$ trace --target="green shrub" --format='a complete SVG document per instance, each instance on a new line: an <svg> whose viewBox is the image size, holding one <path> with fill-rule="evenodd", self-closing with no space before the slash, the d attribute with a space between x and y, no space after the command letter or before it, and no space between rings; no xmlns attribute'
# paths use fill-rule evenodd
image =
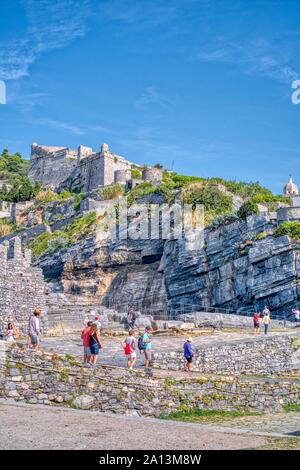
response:
<svg viewBox="0 0 300 470"><path fill-rule="evenodd" d="M206 216L211 215L209 216L214 217L222 215L232 213L232 196L224 193L218 188L211 184L199 184L195 183L197 184L192 184L187 187L183 189L182 195L182 199L184 203L190 204L194 206L202 204L204 205L205 212L207 212Z"/></svg>
<svg viewBox="0 0 300 470"><path fill-rule="evenodd" d="M277 237L287 235L296 240L300 240L300 222L285 222L275 229L274 236Z"/></svg>
<svg viewBox="0 0 300 470"><path fill-rule="evenodd" d="M64 231L58 230L52 233L48 232L44 232L33 240L29 245L32 251L33 256L37 258L47 253L52 253L62 248L65 248L87 237L93 233L96 227L97 221L97 217L95 212L91 212L86 215L77 219L71 224L65 227L64 226Z"/></svg>
<svg viewBox="0 0 300 470"><path fill-rule="evenodd" d="M154 192L158 189L152 185L152 184L148 182L145 182L141 184L136 186L131 190L127 193L127 202L129 206L133 205L138 199L144 196L154 193Z"/></svg>
<svg viewBox="0 0 300 470"><path fill-rule="evenodd" d="M35 198L37 203L37 206L41 206L52 202L63 202L68 200L72 198L73 194L69 191L64 191L61 193L57 193L53 191L50 189L45 189L47 190L42 190L37 193Z"/></svg>
<svg viewBox="0 0 300 470"><path fill-rule="evenodd" d="M270 203L279 202L285 203L290 205L291 201L290 198L284 197L286 196L274 195L272 193L270 194L257 194L251 198L251 201L257 204L266 204Z"/></svg>
<svg viewBox="0 0 300 470"><path fill-rule="evenodd" d="M115 199L124 195L124 185L120 184L111 184L111 185L100 188L98 192L102 200L106 200Z"/></svg>
<svg viewBox="0 0 300 470"><path fill-rule="evenodd" d="M242 204L242 205L237 212L238 217L243 220L246 220L247 217L254 214L259 214L259 210L257 204L250 200Z"/></svg>
<svg viewBox="0 0 300 470"><path fill-rule="evenodd" d="M85 196L84 193L79 193L75 195L74 200L74 209L77 213L78 212L80 211L81 203Z"/></svg>
<svg viewBox="0 0 300 470"><path fill-rule="evenodd" d="M33 257L37 258L39 257L47 251L48 247L48 242L53 238L53 234L49 232L44 232L38 236L31 242L29 246L32 251L32 253Z"/></svg>
<svg viewBox="0 0 300 470"><path fill-rule="evenodd" d="M136 168L132 167L131 170L131 177L135 179L140 179L142 178L142 174L141 171Z"/></svg>
<svg viewBox="0 0 300 470"><path fill-rule="evenodd" d="M96 226L97 219L96 212L91 212L77 219L70 225L65 228L65 235L68 240L68 244L73 244L82 239L83 239L92 234Z"/></svg>

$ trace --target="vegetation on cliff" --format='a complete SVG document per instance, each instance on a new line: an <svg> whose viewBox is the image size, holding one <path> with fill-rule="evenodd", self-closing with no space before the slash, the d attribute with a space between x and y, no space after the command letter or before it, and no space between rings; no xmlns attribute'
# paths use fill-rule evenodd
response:
<svg viewBox="0 0 300 470"><path fill-rule="evenodd" d="M163 180L161 185L157 186L147 182L143 182L125 193L125 186L120 184L112 184L96 190L98 194L96 199L106 200L115 199L125 194L129 206L137 202L142 198L155 193L162 195L166 203L172 203L178 195L181 201L192 205L203 204L205 211L205 221L206 225L234 217L244 220L249 215L259 213L259 205L264 205L270 210L275 210L279 203L289 204L289 199L282 196L273 195L271 191L257 183L250 183L225 180L221 178L207 178L183 175L167 170L163 170ZM68 201L73 201L74 210L79 216L81 203L87 195L83 193L75 194L69 191L64 191L59 194L49 189L41 189L39 184L32 186L27 176L29 161L23 159L19 153L11 154L4 149L0 157L0 181L7 183L8 191L4 184L0 194L0 200L15 202L20 201L32 200L33 204L23 214L45 208L51 212L51 207L57 203L63 204ZM43 250L43 246L50 241L49 234L43 234L37 244L37 252ZM8 235L14 228L10 225L2 221L1 234ZM130 175L134 178L141 178L141 168L133 166ZM63 214L58 214L56 219L63 218ZM61 243L67 238L63 233ZM157 168L162 166L157 164ZM67 243L71 243L68 238Z"/></svg>
<svg viewBox="0 0 300 470"><path fill-rule="evenodd" d="M286 235L290 236L292 239L296 240L300 240L300 222L283 222L275 231L273 236L278 237Z"/></svg>
<svg viewBox="0 0 300 470"><path fill-rule="evenodd" d="M97 223L97 217L95 212L91 212L83 216L76 218L72 224L68 225L62 230L58 230L52 233L50 232L45 232L38 236L30 243L29 247L31 248L33 256L37 258L46 253L53 253L59 249L68 247L84 239L94 233Z"/></svg>
<svg viewBox="0 0 300 470"><path fill-rule="evenodd" d="M37 194L40 189L40 185L36 184L32 186L27 176L29 161L23 159L19 153L11 154L5 148L0 155L0 181L4 182L2 189L0 189L0 200L11 202L15 202L29 200Z"/></svg>

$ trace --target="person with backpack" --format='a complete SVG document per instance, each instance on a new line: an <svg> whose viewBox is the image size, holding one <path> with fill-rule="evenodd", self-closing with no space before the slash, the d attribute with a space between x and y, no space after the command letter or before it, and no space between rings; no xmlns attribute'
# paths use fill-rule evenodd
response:
<svg viewBox="0 0 300 470"><path fill-rule="evenodd" d="M192 370L192 364L194 355L192 347L192 339L193 338L189 337L184 344L183 349L184 357L186 361L184 369L189 372L193 371Z"/></svg>
<svg viewBox="0 0 300 470"><path fill-rule="evenodd" d="M151 340L149 334L152 332L152 328L149 324L145 329L145 333L139 339L138 345L141 353L143 351L145 355L145 368L149 368L150 362L152 359L153 354L152 353L152 345Z"/></svg>
<svg viewBox="0 0 300 470"><path fill-rule="evenodd" d="M95 323L93 323L90 329L89 334L89 345L91 354L90 363L91 365L95 365L97 361L99 353L99 351L102 347L101 336L100 338L100 333Z"/></svg>
<svg viewBox="0 0 300 470"><path fill-rule="evenodd" d="M87 326L82 330L81 337L83 345L84 355L84 364L88 364L89 363L91 358L90 341L90 336L89 334L93 323L92 321L88 321L87 324Z"/></svg>
<svg viewBox="0 0 300 470"><path fill-rule="evenodd" d="M133 330L130 330L128 335L125 339L122 345L124 349L125 356L127 357L127 363L128 369L132 369L135 363L137 358L136 351L136 345L135 334Z"/></svg>
<svg viewBox="0 0 300 470"><path fill-rule="evenodd" d="M260 326L260 314L259 312L255 312L253 316L253 320L254 330L255 333L258 333Z"/></svg>

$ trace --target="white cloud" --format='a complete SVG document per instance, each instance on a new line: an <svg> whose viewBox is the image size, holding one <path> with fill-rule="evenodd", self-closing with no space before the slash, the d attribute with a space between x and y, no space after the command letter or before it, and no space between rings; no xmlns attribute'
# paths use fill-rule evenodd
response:
<svg viewBox="0 0 300 470"><path fill-rule="evenodd" d="M280 48L274 46L272 43L260 38L250 40L239 43L222 38L211 42L200 48L195 55L193 59L205 62L225 62L239 65L245 74L264 76L282 82L290 82L298 77L299 75L288 62L284 57L286 52L285 50L279 51Z"/></svg>
<svg viewBox="0 0 300 470"><path fill-rule="evenodd" d="M85 0L24 0L26 16L26 26L24 31L20 31L12 42L0 42L0 78L4 80L16 80L29 74L29 68L40 56L43 52L63 47L76 38L81 37L87 32L89 13L89 1Z"/></svg>
<svg viewBox="0 0 300 470"><path fill-rule="evenodd" d="M147 112L150 108L159 108L166 111L174 106L174 102L168 98L163 94L157 90L155 86L147 86L144 90L141 96L136 100L134 104L136 108Z"/></svg>

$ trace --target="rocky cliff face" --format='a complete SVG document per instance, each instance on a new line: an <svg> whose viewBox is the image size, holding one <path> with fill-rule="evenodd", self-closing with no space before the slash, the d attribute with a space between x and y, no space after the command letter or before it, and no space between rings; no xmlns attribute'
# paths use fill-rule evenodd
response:
<svg viewBox="0 0 300 470"><path fill-rule="evenodd" d="M53 281L60 278L60 288L70 303L78 302L97 306L102 304L120 311L125 311L131 303L144 313L164 314L168 311L175 315L182 312L212 307L250 313L256 309L262 309L266 303L274 314L282 315L290 312L299 299L300 255L300 244L294 242L287 236L275 238L271 234L276 223L267 216L251 216L247 222L236 222L205 230L205 244L203 249L198 251L187 251L182 241L128 241L116 243L98 244L93 237L65 252L58 252L54 255L42 257L38 263L47 278Z"/></svg>
<svg viewBox="0 0 300 470"><path fill-rule="evenodd" d="M168 312L175 315L193 310L211 307L250 313L268 304L274 314L282 315L290 312L300 299L300 244L293 241L287 236L276 238L272 235L278 223L274 214L250 216L245 222L234 217L205 228L205 246L199 251L187 251L183 240L146 240L98 241L95 233L90 233L79 241L47 251L35 260L35 265L42 269L50 290L58 294L70 305L83 305L87 307L104 305L122 312L131 304L138 310L159 316ZM90 194L82 201L80 210L76 210L73 201L53 202L25 212L21 217L24 230L19 234L24 245L28 245L39 236L59 232L63 234L73 222L100 204L103 214L115 201L99 201L94 194ZM152 195L145 199L151 203L163 203L157 195Z"/></svg>
<svg viewBox="0 0 300 470"><path fill-rule="evenodd" d="M273 313L281 315L291 312L292 307L296 304L299 298L300 252L300 244L293 242L286 236L275 238L271 234L275 224L268 216L251 216L246 223L235 222L215 229L206 230L206 242L204 248L198 252L186 252L181 242L175 241L170 241L165 244L163 260L165 281L169 310L180 311L182 304L191 305L195 309L202 306L229 309L242 312L251 312L255 309L262 309L266 304L270 307Z"/></svg>

